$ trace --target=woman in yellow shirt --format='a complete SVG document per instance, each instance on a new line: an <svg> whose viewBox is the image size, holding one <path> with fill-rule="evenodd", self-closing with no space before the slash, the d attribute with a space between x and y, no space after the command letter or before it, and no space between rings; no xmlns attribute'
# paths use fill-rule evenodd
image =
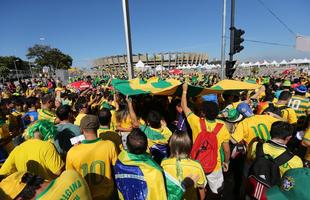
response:
<svg viewBox="0 0 310 200"><path fill-rule="evenodd" d="M183 196L183 199L190 199L194 200L199 199L205 199L205 187L207 183L206 179L205 174L200 163L189 158L189 156L191 149L191 140L186 132L176 131L171 137L169 142L170 152L171 153L170 158L166 159L162 161L161 165L164 171L181 183L187 177L196 177L198 181L193 187L187 188ZM197 194L199 190L199 195Z"/></svg>

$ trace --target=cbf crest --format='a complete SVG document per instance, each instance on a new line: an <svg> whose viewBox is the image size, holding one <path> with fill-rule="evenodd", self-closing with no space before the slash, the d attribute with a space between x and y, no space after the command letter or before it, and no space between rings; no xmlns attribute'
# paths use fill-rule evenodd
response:
<svg viewBox="0 0 310 200"><path fill-rule="evenodd" d="M286 176L285 178L284 176L284 180L283 178L281 189L284 191L288 191L292 189L294 187L295 183L294 179L292 177Z"/></svg>

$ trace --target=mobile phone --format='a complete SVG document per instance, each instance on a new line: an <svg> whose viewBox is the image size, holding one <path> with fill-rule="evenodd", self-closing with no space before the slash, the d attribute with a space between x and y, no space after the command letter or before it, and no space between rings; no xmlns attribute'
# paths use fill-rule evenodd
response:
<svg viewBox="0 0 310 200"><path fill-rule="evenodd" d="M75 137L70 138L70 141L72 145L74 145L84 140L85 140L85 136L84 135L80 135Z"/></svg>

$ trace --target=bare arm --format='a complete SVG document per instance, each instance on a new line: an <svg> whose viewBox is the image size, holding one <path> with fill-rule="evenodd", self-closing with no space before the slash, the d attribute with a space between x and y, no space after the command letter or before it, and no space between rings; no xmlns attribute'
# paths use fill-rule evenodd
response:
<svg viewBox="0 0 310 200"><path fill-rule="evenodd" d="M224 172L227 172L229 168L229 162L231 153L230 150L229 143L227 142L223 143L222 145L224 152L224 161L223 165L224 169Z"/></svg>
<svg viewBox="0 0 310 200"><path fill-rule="evenodd" d="M187 93L188 87L187 83L184 83L182 87L183 87L183 89L181 101L181 106L186 117L187 116L192 112L188 107L187 104Z"/></svg>
<svg viewBox="0 0 310 200"><path fill-rule="evenodd" d="M138 120L135 112L133 108L132 101L130 98L129 99L127 95L126 100L128 104L128 107L130 116L132 123L133 127L137 128L141 125L140 124Z"/></svg>

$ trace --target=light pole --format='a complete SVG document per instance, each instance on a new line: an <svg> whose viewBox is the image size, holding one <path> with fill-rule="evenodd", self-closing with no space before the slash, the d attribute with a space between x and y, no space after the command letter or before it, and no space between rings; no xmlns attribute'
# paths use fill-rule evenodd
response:
<svg viewBox="0 0 310 200"><path fill-rule="evenodd" d="M134 73L132 63L132 50L131 39L130 22L129 9L128 4L128 0L122 0L123 11L124 23L125 35L126 39L127 55L128 74L128 79L133 79L134 75Z"/></svg>
<svg viewBox="0 0 310 200"><path fill-rule="evenodd" d="M28 62L29 66L31 75L31 78L33 78L32 68L29 60Z"/></svg>
<svg viewBox="0 0 310 200"><path fill-rule="evenodd" d="M16 64L17 63L15 62L20 60L15 60L13 61L14 63L16 74L18 80L19 82L19 76Z"/></svg>

